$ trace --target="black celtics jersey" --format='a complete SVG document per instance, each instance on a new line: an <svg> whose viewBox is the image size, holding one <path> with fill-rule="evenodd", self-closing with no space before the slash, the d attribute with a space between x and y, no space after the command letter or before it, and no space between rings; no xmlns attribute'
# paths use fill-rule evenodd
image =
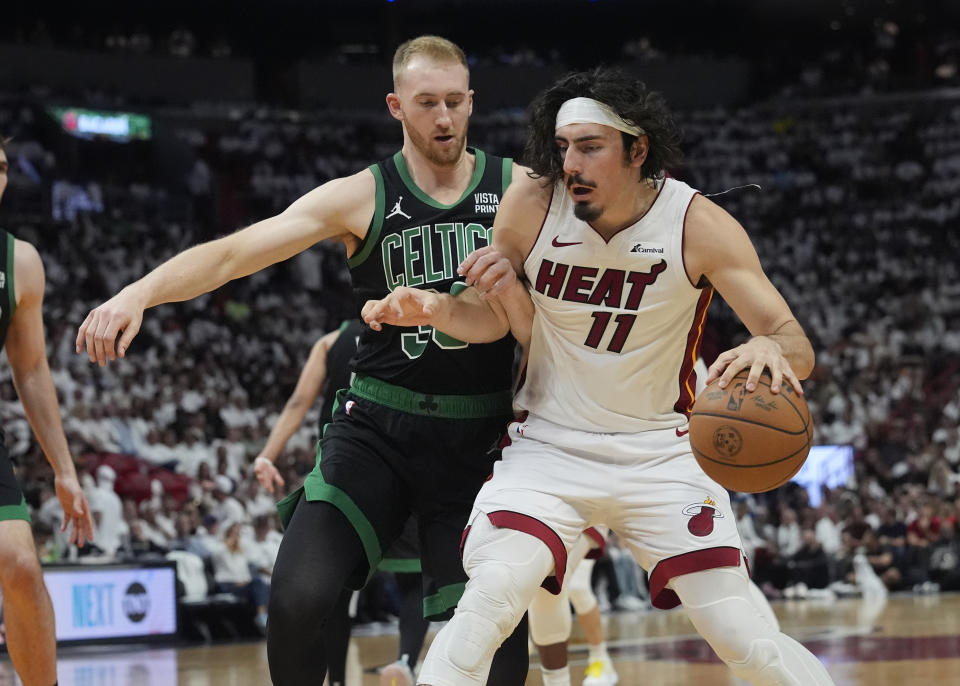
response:
<svg viewBox="0 0 960 686"><path fill-rule="evenodd" d="M479 149L467 148L476 158L475 172L461 198L451 206L438 203L416 186L400 152L369 167L376 179L376 210L366 237L349 261L357 301L360 307L369 299L380 299L400 285L456 294L466 286L455 271L462 260L474 250L488 244L495 214L504 191L511 179L512 160L488 155ZM466 344L428 326L410 327L384 326L382 333L365 328L354 361L354 371L422 393L468 395L510 390L514 342L511 336L491 344Z"/></svg>
<svg viewBox="0 0 960 686"><path fill-rule="evenodd" d="M16 306L14 287L14 236L3 230L0 230L0 349L4 345L10 321Z"/></svg>
<svg viewBox="0 0 960 686"><path fill-rule="evenodd" d="M350 386L352 370L350 362L357 350L359 337L364 329L368 328L362 320L348 320L341 325L338 336L328 351L326 357L326 375L322 395L323 401L319 421L321 434L325 424L331 420L337 392Z"/></svg>

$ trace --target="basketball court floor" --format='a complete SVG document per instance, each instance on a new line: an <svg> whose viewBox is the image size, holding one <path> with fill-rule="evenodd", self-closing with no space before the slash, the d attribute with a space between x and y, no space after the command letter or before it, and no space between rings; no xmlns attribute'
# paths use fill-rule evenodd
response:
<svg viewBox="0 0 960 686"><path fill-rule="evenodd" d="M936 596L899 595L880 600L846 599L830 602L808 600L773 603L784 630L800 640L824 661L838 686L891 686L898 685L942 686L960 684L960 595L947 594ZM117 649L92 648L61 650L59 686L270 686L264 642L249 643L198 647L129 648ZM746 683L733 678L694 631L682 611L648 611L606 614L605 623L610 648L623 686L678 686L682 685L741 686ZM347 686L373 686L378 683L375 668L395 659L396 641L395 626L385 625L374 631L367 627L351 641ZM574 686L581 684L587 651L575 624L571 657ZM0 686L16 685L9 662L0 662ZM541 682L535 657L532 661L527 686L539 686Z"/></svg>

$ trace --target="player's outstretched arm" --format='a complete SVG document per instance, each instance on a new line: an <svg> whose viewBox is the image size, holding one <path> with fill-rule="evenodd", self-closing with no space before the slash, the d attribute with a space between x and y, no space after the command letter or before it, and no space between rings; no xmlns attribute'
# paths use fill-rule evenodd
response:
<svg viewBox="0 0 960 686"><path fill-rule="evenodd" d="M771 376L771 392L778 393L783 380L787 381L798 393L802 393L800 379L806 378L814 368L814 353L810 342L785 300L763 271L757 253L743 227L724 210L706 198L697 195L692 202L685 225L685 264L692 283L698 283L703 276L713 285L743 322L753 337L745 343L721 354L709 369L707 384L719 378L723 387L742 369L749 368L746 390L754 390L764 369L769 369Z"/></svg>
<svg viewBox="0 0 960 686"><path fill-rule="evenodd" d="M30 244L17 240L14 247L14 266L15 290L18 300L7 334L5 346L15 386L29 422L44 454L54 471L56 492L64 511L63 531L71 524L70 542L82 546L93 537L93 523L90 508L78 480L74 464L62 426L60 410L46 355L42 308L45 280L42 262L35 248Z"/></svg>
<svg viewBox="0 0 960 686"><path fill-rule="evenodd" d="M428 325L458 340L470 343L482 343L500 340L509 330L509 323L502 309L489 301L482 300L476 289L469 288L455 295L437 293L430 291L400 286L383 299L367 301L362 310L362 318L374 331L381 331L383 325L406 326Z"/></svg>
<svg viewBox="0 0 960 686"><path fill-rule="evenodd" d="M321 337L313 346L299 377L295 388L270 432L267 442L254 461L254 471L259 482L270 494L274 493L274 485L283 486L285 482L274 464L284 446L301 424L308 410L313 404L326 377L327 371L326 358L331 347L341 333L338 329Z"/></svg>
<svg viewBox="0 0 960 686"><path fill-rule="evenodd" d="M263 220L223 238L198 245L175 256L139 280L129 285L108 301L90 312L78 331L75 348L79 354L85 349L91 360L103 366L107 361L122 357L139 330L145 309L163 303L187 300L214 289L233 279L246 276L292 256L325 239L342 240L350 250L364 235L373 214L375 199L375 182L372 174L366 170L353 176L330 181L300 198L279 215Z"/></svg>

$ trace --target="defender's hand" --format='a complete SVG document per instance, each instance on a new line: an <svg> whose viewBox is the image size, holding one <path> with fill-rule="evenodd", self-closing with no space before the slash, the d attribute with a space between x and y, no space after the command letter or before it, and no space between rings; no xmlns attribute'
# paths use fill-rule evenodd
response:
<svg viewBox="0 0 960 686"><path fill-rule="evenodd" d="M87 540L92 541L94 528L91 511L85 495L76 476L56 476L55 481L55 491L64 512L64 518L60 531L65 531L72 522L73 527L68 539L69 543L77 545L82 548Z"/></svg>
<svg viewBox="0 0 960 686"><path fill-rule="evenodd" d="M260 485L273 495L275 491L275 485L281 487L285 485L285 481L272 461L262 456L258 456L253 463L255 475Z"/></svg>
<svg viewBox="0 0 960 686"><path fill-rule="evenodd" d="M375 331L381 331L383 324L399 326L414 326L431 324L434 316L439 312L439 297L437 293L419 289L401 286L397 288L384 298L380 300L368 300L364 306L361 315L364 321Z"/></svg>
<svg viewBox="0 0 960 686"><path fill-rule="evenodd" d="M90 360L104 366L108 360L115 360L124 356L131 342L140 330L145 306L134 290L128 286L112 298L89 313L79 329L76 341L76 353L81 353L85 347ZM118 342L116 337L122 332Z"/></svg>

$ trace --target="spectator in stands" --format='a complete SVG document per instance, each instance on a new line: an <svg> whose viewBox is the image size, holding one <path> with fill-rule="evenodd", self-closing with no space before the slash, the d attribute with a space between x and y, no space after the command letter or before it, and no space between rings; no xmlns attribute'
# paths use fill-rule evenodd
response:
<svg viewBox="0 0 960 686"><path fill-rule="evenodd" d="M960 590L960 543L953 523L947 522L942 524L938 537L931 545L929 561L929 581L936 585L936 590L951 591Z"/></svg>
<svg viewBox="0 0 960 686"><path fill-rule="evenodd" d="M267 583L269 582L278 553L280 542L282 537L278 531L275 522L275 517L272 513L258 515L253 522L254 535L252 540L246 542L244 546L251 569Z"/></svg>
<svg viewBox="0 0 960 686"><path fill-rule="evenodd" d="M232 495L235 489L234 482L227 476L219 474L213 478L215 486L211 494L216 503L212 512L220 522L236 522L245 523L249 518L243 505Z"/></svg>
<svg viewBox="0 0 960 686"><path fill-rule="evenodd" d="M102 551L105 557L110 558L114 557L120 547L128 528L125 521L123 503L113 488L117 478L116 472L109 465L103 464L96 469L97 486L91 497L91 510L94 517L96 546Z"/></svg>
<svg viewBox="0 0 960 686"><path fill-rule="evenodd" d="M766 541L759 535L754 524L754 518L750 506L750 502L745 498L736 502L737 528L740 534L743 545L744 553L752 567L755 559L755 552L757 548L761 548L766 546Z"/></svg>
<svg viewBox="0 0 960 686"><path fill-rule="evenodd" d="M848 551L844 566L845 579L848 583L857 584L857 579L854 569L854 558L860 551L864 554L870 566L888 590L898 590L904 586L904 577L901 571L894 563L894 557L892 553L879 543L874 530L867 528L860 541L860 545L853 549Z"/></svg>
<svg viewBox="0 0 960 686"><path fill-rule="evenodd" d="M645 607L646 603L641 599L647 595L641 588L641 577L644 573L629 550L623 547L615 533L611 532L608 536L604 554L611 559L617 583L616 590L619 592L615 595L611 594L610 601L614 608L621 610L635 610Z"/></svg>
<svg viewBox="0 0 960 686"><path fill-rule="evenodd" d="M842 552L842 544L841 527L838 522L838 516L835 508L832 504L824 502L819 509L819 517L816 521L815 528L816 536L824 551L831 558L835 558Z"/></svg>
<svg viewBox="0 0 960 686"><path fill-rule="evenodd" d="M879 544L888 550L893 554L895 563L900 567L905 562L906 554L906 542L907 529L905 524L898 518L896 506L887 505L883 510L881 523L876 531Z"/></svg>
<svg viewBox="0 0 960 686"><path fill-rule="evenodd" d="M788 587L785 593L786 597L803 597L810 588L822 589L827 587L830 582L829 564L826 554L812 529L803 529L801 547L787 560L788 578ZM789 593L791 587L795 590L793 594Z"/></svg>
<svg viewBox="0 0 960 686"><path fill-rule="evenodd" d="M788 559L794 556L800 549L802 545L802 535L796 511L792 508L784 507L781 510L781 522L777 529L777 534L776 539L778 555L784 559Z"/></svg>
<svg viewBox="0 0 960 686"><path fill-rule="evenodd" d="M267 618L267 605L269 597L269 585L263 581L259 574L255 576L251 574L248 559L240 542L240 523L236 521L228 524L222 543L213 553L214 574L218 592L230 593L246 599L256 608L256 623L261 630L265 631Z"/></svg>

